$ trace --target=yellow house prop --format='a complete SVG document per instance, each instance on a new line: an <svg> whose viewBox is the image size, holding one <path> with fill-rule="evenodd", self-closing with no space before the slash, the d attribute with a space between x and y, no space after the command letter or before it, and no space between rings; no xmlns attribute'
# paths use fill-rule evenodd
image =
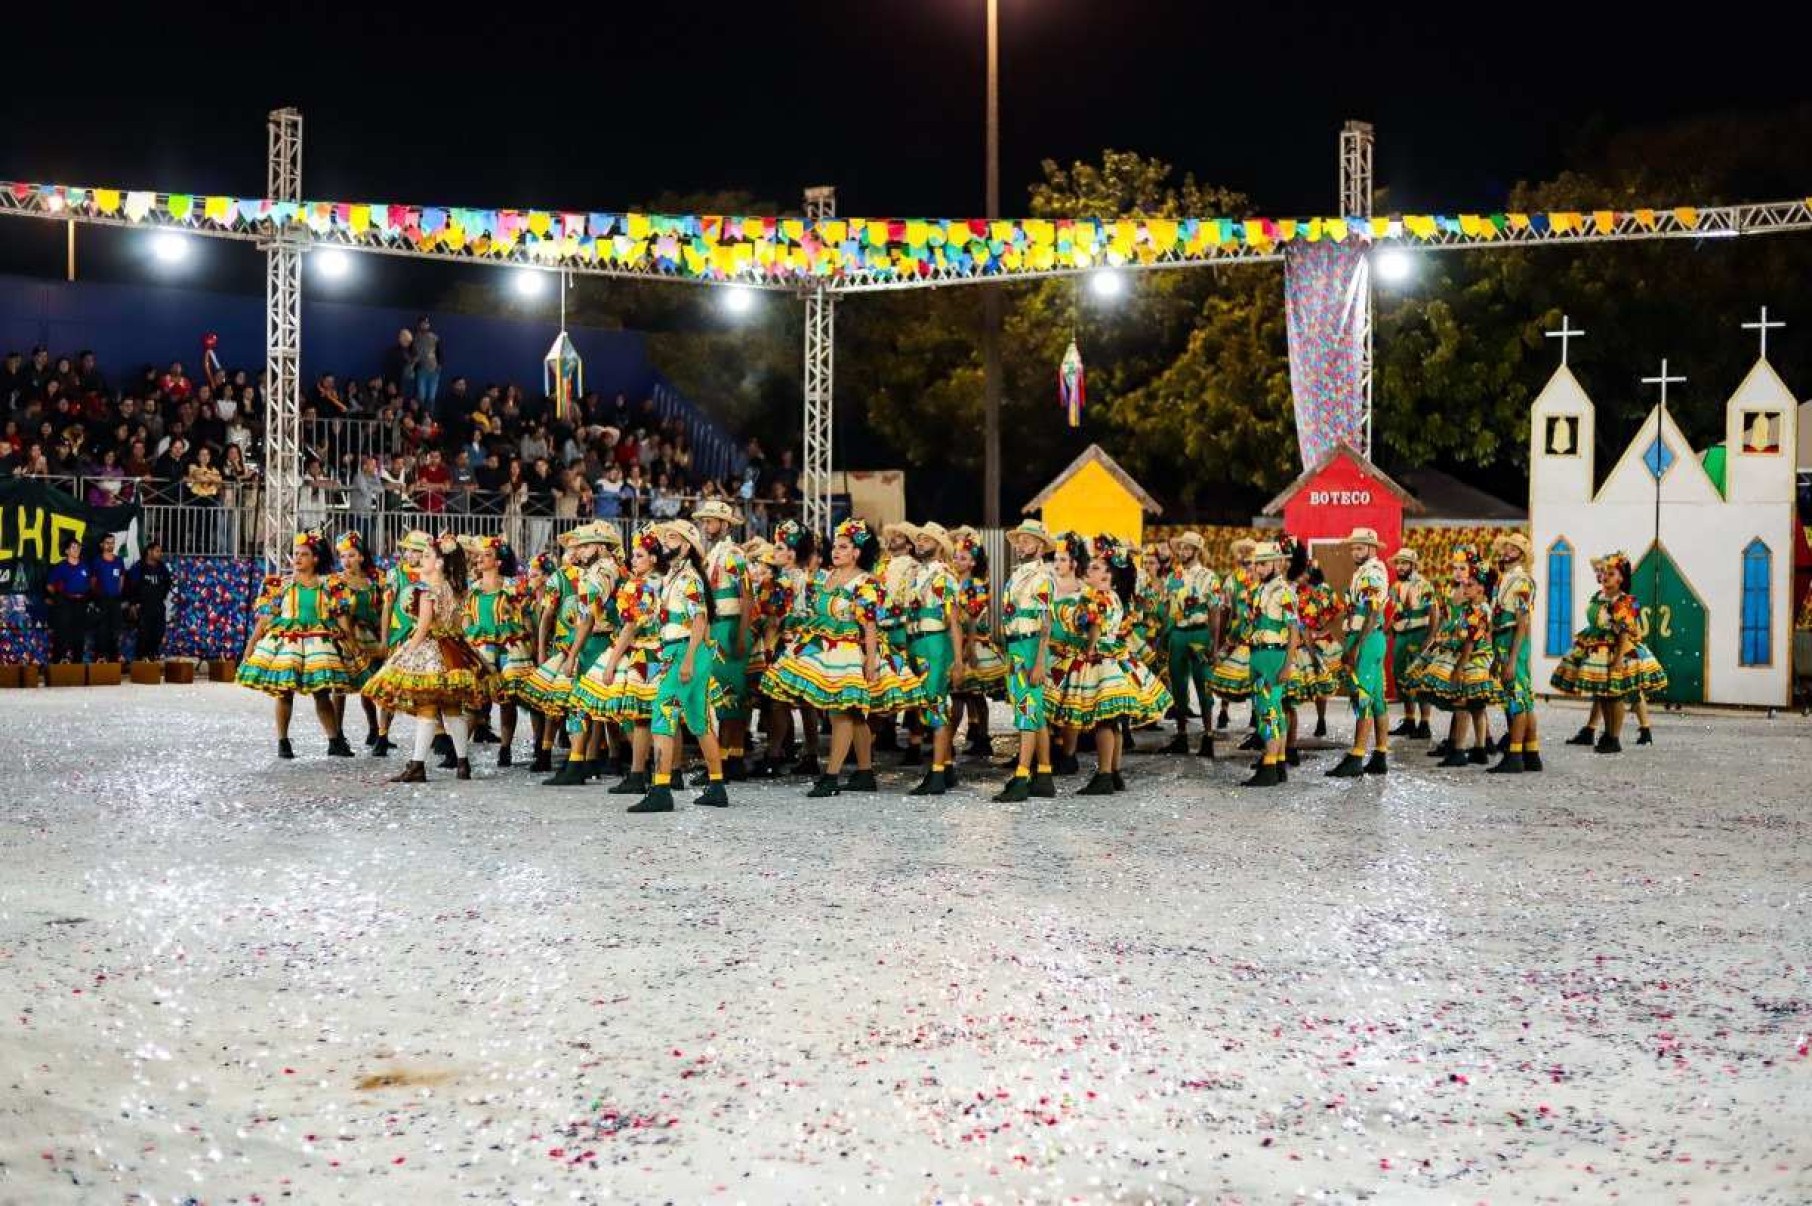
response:
<svg viewBox="0 0 1812 1206"><path fill-rule="evenodd" d="M1041 513L1042 522L1052 531L1074 531L1085 536L1110 534L1137 544L1142 542L1144 515L1161 515L1162 507L1098 445L1091 445L1021 510L1025 514Z"/></svg>

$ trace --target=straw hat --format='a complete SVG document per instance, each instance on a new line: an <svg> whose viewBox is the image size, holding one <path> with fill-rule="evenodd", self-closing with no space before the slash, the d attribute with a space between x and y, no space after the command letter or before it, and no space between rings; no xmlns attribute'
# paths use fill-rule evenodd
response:
<svg viewBox="0 0 1812 1206"><path fill-rule="evenodd" d="M398 549L404 551L426 552L430 545L431 541L427 532L420 529L411 529L404 534L398 542Z"/></svg>
<svg viewBox="0 0 1812 1206"><path fill-rule="evenodd" d="M884 525L881 533L883 540L890 540L897 535L902 536L909 541L915 542L921 533L921 528L904 520Z"/></svg>
<svg viewBox="0 0 1812 1206"><path fill-rule="evenodd" d="M592 545L615 545L620 548L620 536L616 531L614 526L596 521L591 521L575 528L563 538L568 547L576 548Z"/></svg>
<svg viewBox="0 0 1812 1206"><path fill-rule="evenodd" d="M930 522L918 527L916 533L917 539L930 540L938 546L946 559L953 557L955 546L952 536L941 524Z"/></svg>
<svg viewBox="0 0 1812 1206"><path fill-rule="evenodd" d="M1408 545L1404 545L1394 552L1391 558L1392 562L1406 562L1413 566L1420 566L1420 556L1418 551Z"/></svg>
<svg viewBox="0 0 1812 1206"><path fill-rule="evenodd" d="M1007 533L1007 537L1024 536L1032 538L1042 544L1047 551L1055 549L1055 540L1041 521L1034 519L1027 519Z"/></svg>
<svg viewBox="0 0 1812 1206"><path fill-rule="evenodd" d="M1368 527L1356 527L1352 532L1342 543L1349 545L1367 545L1375 549L1381 547L1381 542L1376 530Z"/></svg>
<svg viewBox="0 0 1812 1206"><path fill-rule="evenodd" d="M1204 552L1206 547L1205 539L1198 531L1190 530L1171 538L1170 542L1172 546L1183 546L1192 548L1199 552Z"/></svg>
<svg viewBox="0 0 1812 1206"><path fill-rule="evenodd" d="M1532 562L1533 552L1531 542L1521 533L1511 532L1496 537L1492 544L1492 553L1494 557L1508 549L1516 551L1525 564Z"/></svg>
<svg viewBox="0 0 1812 1206"><path fill-rule="evenodd" d="M736 526L743 522L741 515L728 503L720 499L708 499L697 504L692 510L691 518L694 523L707 519L716 519Z"/></svg>
<svg viewBox="0 0 1812 1206"><path fill-rule="evenodd" d="M949 534L953 542L959 544L966 541L972 542L977 545L981 545L981 534L979 530L969 525L962 525L950 530Z"/></svg>
<svg viewBox="0 0 1812 1206"><path fill-rule="evenodd" d="M1235 562L1250 560L1257 546L1258 542L1249 538L1241 537L1232 543L1230 551Z"/></svg>
<svg viewBox="0 0 1812 1206"><path fill-rule="evenodd" d="M707 555L707 545L701 533L694 523L681 519L667 521L659 529L660 536L670 545L677 544L687 545L702 558Z"/></svg>
<svg viewBox="0 0 1812 1206"><path fill-rule="evenodd" d="M1256 543L1252 553L1252 560L1257 563L1289 560L1290 554L1285 551L1279 542L1272 541Z"/></svg>

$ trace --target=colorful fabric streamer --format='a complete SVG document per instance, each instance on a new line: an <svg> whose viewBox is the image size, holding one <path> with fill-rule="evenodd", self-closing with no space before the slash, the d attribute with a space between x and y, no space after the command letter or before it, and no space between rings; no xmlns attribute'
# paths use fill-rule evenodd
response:
<svg viewBox="0 0 1812 1206"><path fill-rule="evenodd" d="M1339 443L1356 449L1364 446L1365 400L1363 385L1360 310L1368 265L1363 244L1319 242L1290 245L1285 252L1286 313L1292 390L1299 450L1305 468L1316 464Z"/></svg>

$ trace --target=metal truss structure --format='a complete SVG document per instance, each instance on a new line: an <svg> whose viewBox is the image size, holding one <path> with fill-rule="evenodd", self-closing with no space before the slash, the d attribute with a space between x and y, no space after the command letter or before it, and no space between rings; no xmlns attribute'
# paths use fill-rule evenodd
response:
<svg viewBox="0 0 1812 1206"><path fill-rule="evenodd" d="M300 484L300 347L301 265L307 242L284 230L261 243L266 257L266 442L265 488L262 492L261 545L270 572L281 572L288 556L290 537L296 531ZM297 109L283 108L269 113L267 179L269 194L273 200L297 201L301 195L303 120Z"/></svg>
<svg viewBox="0 0 1812 1206"><path fill-rule="evenodd" d="M803 457L801 484L804 523L814 533L825 533L830 523L834 430L834 336L836 295L821 282L805 293ZM817 221L836 216L835 188L815 187L805 191L804 202L807 220Z"/></svg>
<svg viewBox="0 0 1812 1206"><path fill-rule="evenodd" d="M1340 136L1340 164L1339 197L1340 212L1362 218L1369 224L1373 211L1373 156L1374 130L1369 122L1347 121ZM1353 308L1365 419L1362 431L1362 454L1371 457L1374 371L1373 293L1370 261L1360 261L1353 286L1355 293Z"/></svg>

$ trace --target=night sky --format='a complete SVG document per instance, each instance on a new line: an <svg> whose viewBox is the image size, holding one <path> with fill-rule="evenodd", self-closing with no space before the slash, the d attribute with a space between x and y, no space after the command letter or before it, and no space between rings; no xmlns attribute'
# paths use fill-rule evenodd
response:
<svg viewBox="0 0 1812 1206"><path fill-rule="evenodd" d="M869 0L611 5L398 5L377 2L342 5L252 4L211 20L168 5L18 5L7 13L0 177L261 196L266 111L287 102L305 113L307 197L499 207L629 208L667 191L737 187L787 205L809 184L835 183L844 214L963 216L983 209L984 0ZM1614 9L1555 5L1237 6L1157 0L1002 0L1003 209L1017 214L1042 158L1092 158L1105 146L1159 155L1211 182L1245 191L1266 214L1319 214L1335 207L1337 129L1350 116L1378 126L1377 175L1397 208L1491 209L1516 181L1551 174L1588 121L1620 128L1706 111L1773 108L1805 99L1803 40L1777 18L1618 16ZM8 224L0 236L0 269L57 273L63 264L57 230ZM193 270L214 283L257 286L257 257L218 249ZM129 239L92 247L83 275L115 275ZM377 287L415 291L403 277Z"/></svg>

